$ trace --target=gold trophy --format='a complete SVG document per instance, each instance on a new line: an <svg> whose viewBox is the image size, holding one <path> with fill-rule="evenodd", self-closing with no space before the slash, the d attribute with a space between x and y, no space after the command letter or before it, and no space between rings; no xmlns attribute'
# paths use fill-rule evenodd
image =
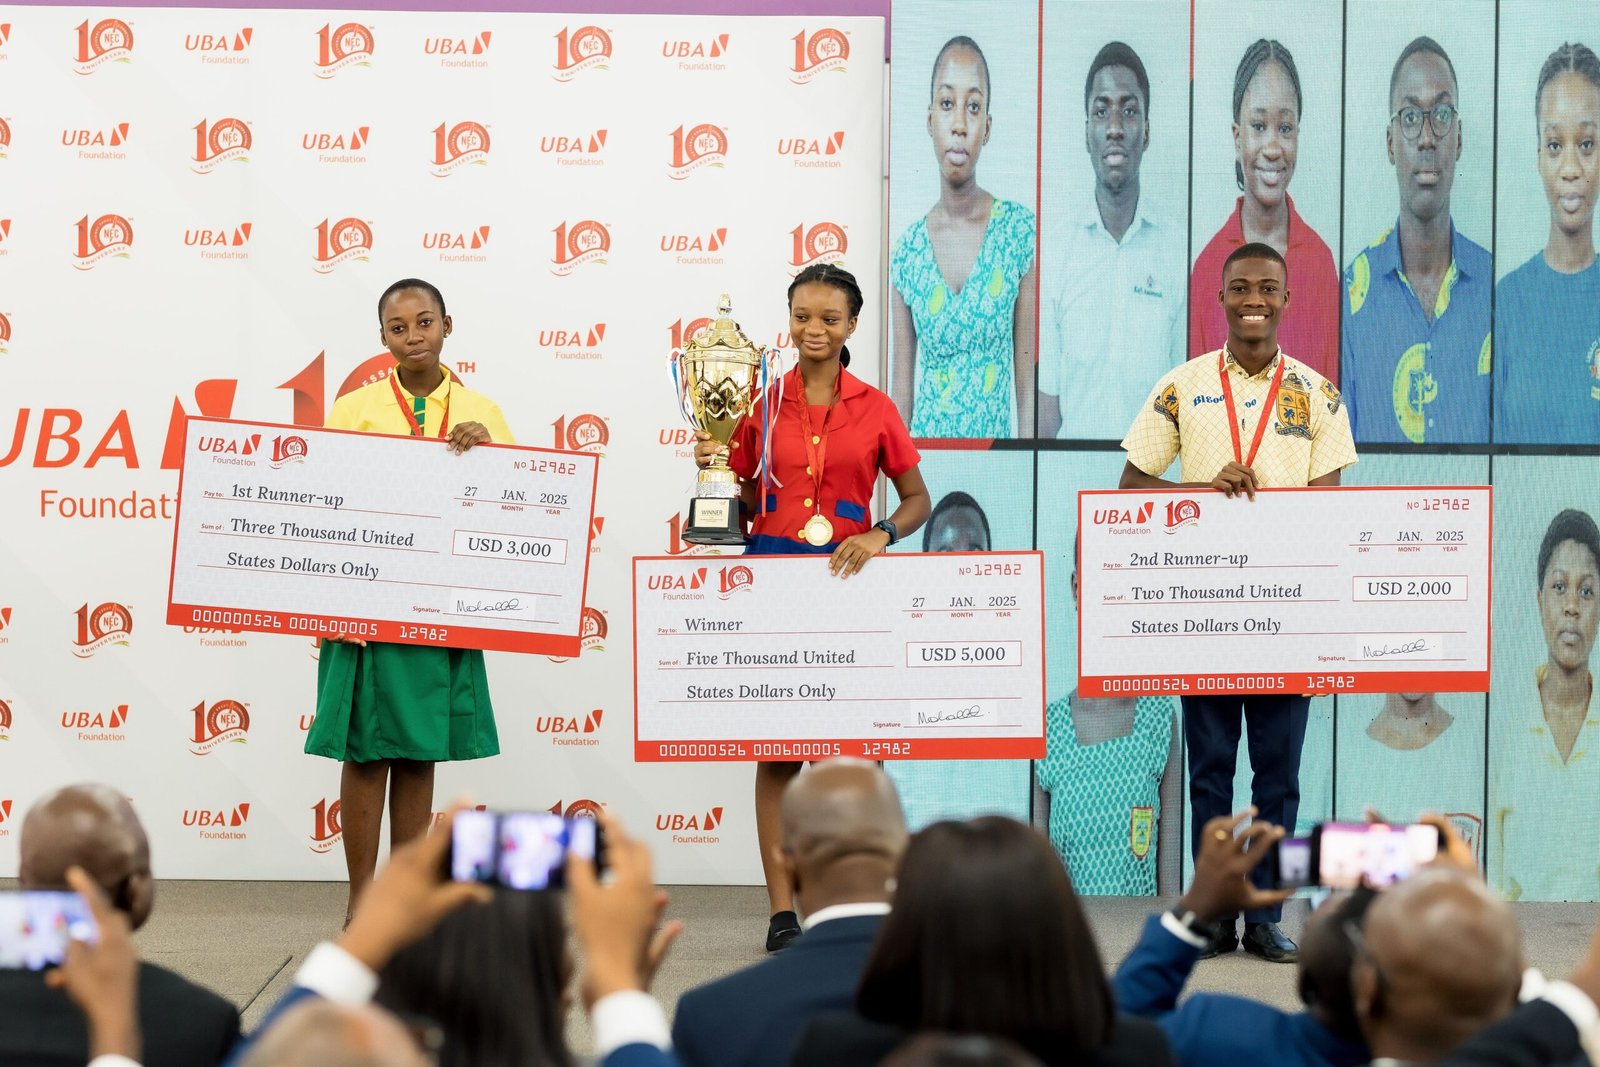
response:
<svg viewBox="0 0 1600 1067"><path fill-rule="evenodd" d="M731 302L728 294L720 295L715 322L693 335L675 357L674 372L682 411L693 428L709 433L716 441L727 447L742 420L751 413L764 385L767 350L751 341L731 318ZM729 468L726 455L718 454L699 474L682 538L687 543L709 545L743 545L745 541L739 514L740 486L738 476Z"/></svg>

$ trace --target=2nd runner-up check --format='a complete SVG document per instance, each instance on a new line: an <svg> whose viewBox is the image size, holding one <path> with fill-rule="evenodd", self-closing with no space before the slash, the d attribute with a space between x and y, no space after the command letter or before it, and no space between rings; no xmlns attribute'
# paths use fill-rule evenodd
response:
<svg viewBox="0 0 1600 1067"><path fill-rule="evenodd" d="M562 655L579 653L598 459L592 455L508 446L478 446L458 455L444 441L191 417L182 468L167 621L174 625L314 635L344 631L367 640Z"/></svg>
<svg viewBox="0 0 1600 1067"><path fill-rule="evenodd" d="M827 556L637 557L634 561L635 659L635 759L642 761L808 760L844 755L875 759L936 758L1039 758L1044 756L1042 557L1036 552L970 554L880 554L847 580L829 575Z"/></svg>
<svg viewBox="0 0 1600 1067"><path fill-rule="evenodd" d="M1487 487L1331 487L1259 490L1254 500L1200 489L1079 493L1079 692L1086 696L1178 694L1488 691L1489 647L1491 492Z"/></svg>

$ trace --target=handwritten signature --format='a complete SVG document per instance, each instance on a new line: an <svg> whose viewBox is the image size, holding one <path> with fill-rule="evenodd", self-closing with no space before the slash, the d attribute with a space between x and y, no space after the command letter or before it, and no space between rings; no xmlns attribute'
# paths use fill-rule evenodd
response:
<svg viewBox="0 0 1600 1067"><path fill-rule="evenodd" d="M985 717L986 713L981 705L973 705L968 707L949 711L941 711L933 713L918 712L918 725L932 725L947 722L954 722Z"/></svg>
<svg viewBox="0 0 1600 1067"><path fill-rule="evenodd" d="M472 604L457 599L456 608L457 613L504 612L516 611L521 608L520 599L513 598L505 600L487 603L480 601Z"/></svg>
<svg viewBox="0 0 1600 1067"><path fill-rule="evenodd" d="M1395 647L1386 646L1377 648L1371 646L1363 645L1363 659L1373 659L1399 655L1405 655L1417 652L1426 651L1430 648L1425 638L1418 638Z"/></svg>

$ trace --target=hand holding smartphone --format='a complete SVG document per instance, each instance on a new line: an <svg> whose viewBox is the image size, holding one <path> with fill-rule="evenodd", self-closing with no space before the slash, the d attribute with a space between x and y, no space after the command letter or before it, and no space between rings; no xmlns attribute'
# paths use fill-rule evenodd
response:
<svg viewBox="0 0 1600 1067"><path fill-rule="evenodd" d="M1316 825L1308 838L1286 838L1278 844L1275 857L1269 860L1274 888L1300 888L1310 886L1350 889L1363 885L1381 889L1405 878L1437 857L1441 845L1437 828L1427 824L1400 825L1328 822Z"/></svg>
<svg viewBox="0 0 1600 1067"><path fill-rule="evenodd" d="M605 864L603 839L596 819L580 816L569 820L549 812L493 812L468 809L457 813L454 819L448 863L449 876L455 881L472 882L518 890L565 889L565 863L569 850L596 863L597 872L603 872Z"/></svg>
<svg viewBox="0 0 1600 1067"><path fill-rule="evenodd" d="M68 943L73 940L95 942L98 938L98 928L83 897L74 891L0 891L0 969L41 970L62 964Z"/></svg>

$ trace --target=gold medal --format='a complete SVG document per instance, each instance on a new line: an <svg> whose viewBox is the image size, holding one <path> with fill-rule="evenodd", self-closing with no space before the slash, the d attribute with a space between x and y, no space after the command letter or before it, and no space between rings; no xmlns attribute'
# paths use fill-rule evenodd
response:
<svg viewBox="0 0 1600 1067"><path fill-rule="evenodd" d="M820 547L829 543L833 536L833 527L830 521L819 513L807 520L802 532L807 543L811 545Z"/></svg>

